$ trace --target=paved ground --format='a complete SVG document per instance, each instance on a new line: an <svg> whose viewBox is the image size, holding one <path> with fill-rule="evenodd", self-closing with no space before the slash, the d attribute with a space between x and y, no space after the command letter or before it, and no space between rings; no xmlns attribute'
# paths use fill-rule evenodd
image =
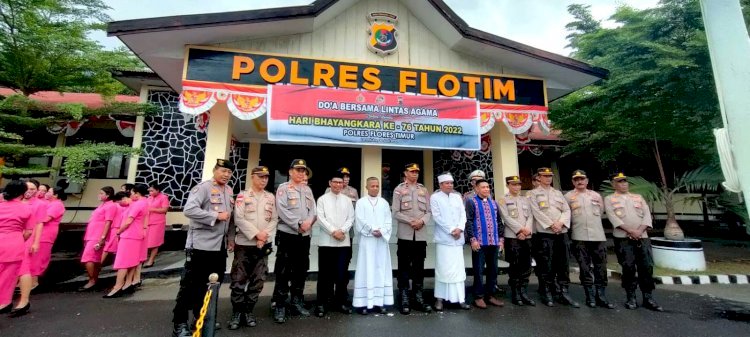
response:
<svg viewBox="0 0 750 337"><path fill-rule="evenodd" d="M622 309L621 303L623 294L614 281L610 291L610 298L619 302L616 310L580 308L517 307L512 305L496 309L463 311L455 309L440 313L405 316L398 314L364 316L333 314L326 318L295 318L283 325L273 324L268 309L272 284L266 285L256 312L259 318L259 327L230 331L224 328L216 336L279 335L316 336L384 336L413 335L460 336L483 335L493 331L492 335L521 336L589 336L606 334L612 336L750 336L750 323L736 320L749 317L736 314L740 309L750 313L750 304L724 300L728 298L750 301L750 285L673 286L659 288L656 299L667 309L663 314L640 309L634 311ZM15 319L0 317L0 335L4 337L31 336L169 336L171 327L171 311L178 282L176 278L146 280L142 289L130 297L110 300L101 299L102 293L49 292L33 295L32 312L27 316ZM221 292L219 321L225 323L231 311L226 284ZM584 298L579 286L572 286L572 294L576 299ZM306 293L313 294L314 282L308 282ZM307 295L309 301L314 299L314 295Z"/></svg>

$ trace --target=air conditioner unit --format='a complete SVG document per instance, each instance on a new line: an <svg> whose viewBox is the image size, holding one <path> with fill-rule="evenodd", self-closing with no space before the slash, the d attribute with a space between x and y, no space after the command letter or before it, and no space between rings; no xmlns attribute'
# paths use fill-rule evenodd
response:
<svg viewBox="0 0 750 337"><path fill-rule="evenodd" d="M61 177L56 177L54 186L59 186L59 181L67 182L68 186L65 190L66 193L71 194L76 194L81 193L83 189L83 185L81 184L68 181L67 177Z"/></svg>

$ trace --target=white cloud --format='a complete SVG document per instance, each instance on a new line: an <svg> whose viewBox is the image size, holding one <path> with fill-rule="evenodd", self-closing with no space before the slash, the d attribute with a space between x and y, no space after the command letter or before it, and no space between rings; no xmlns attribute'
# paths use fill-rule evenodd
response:
<svg viewBox="0 0 750 337"><path fill-rule="evenodd" d="M513 0L445 0L448 5L472 27L525 44L562 55L568 55L565 25L573 19L566 11L569 4L578 3L591 5L592 15L599 20L605 20L613 14L618 5L625 4L641 9L655 6L659 0L527 0L523 1ZM213 0L209 1L187 0L112 0L107 3L113 8L108 13L114 21L152 17L247 10L271 7L281 7L310 4L311 0ZM106 37L104 33L96 33L91 35L108 49L122 45L116 37Z"/></svg>

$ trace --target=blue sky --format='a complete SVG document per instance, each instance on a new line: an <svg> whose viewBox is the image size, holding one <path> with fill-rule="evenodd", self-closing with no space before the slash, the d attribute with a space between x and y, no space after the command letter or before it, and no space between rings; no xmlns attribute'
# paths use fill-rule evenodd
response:
<svg viewBox="0 0 750 337"><path fill-rule="evenodd" d="M571 51L564 48L567 44L565 25L572 20L566 9L569 4L578 3L591 5L592 13L596 19L605 20L613 14L618 5L625 4L638 8L654 7L659 0L471 0L444 0L447 4L463 18L472 27L535 47L562 55L568 55ZM310 0L193 0L108 0L107 4L113 8L107 12L113 20L120 20L164 16L245 10L269 7L279 7L308 4ZM117 38L107 36L103 33L96 33L91 36L106 47L111 48L122 45ZM611 23L604 22L605 26Z"/></svg>

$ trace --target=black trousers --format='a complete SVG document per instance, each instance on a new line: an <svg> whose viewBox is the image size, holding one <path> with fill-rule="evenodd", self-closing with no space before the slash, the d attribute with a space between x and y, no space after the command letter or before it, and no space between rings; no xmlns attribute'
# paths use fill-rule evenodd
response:
<svg viewBox="0 0 750 337"><path fill-rule="evenodd" d="M549 290L556 294L560 293L561 289L567 288L570 282L569 275L569 248L570 242L567 233L560 234L535 233L532 237L535 254L537 274L540 284L544 284Z"/></svg>
<svg viewBox="0 0 750 337"><path fill-rule="evenodd" d="M655 283L653 279L653 259L650 239L645 239L633 240L626 238L614 238L616 255L622 268L622 276L621 280L623 288L630 291L635 291L639 285L643 293L651 293L655 287Z"/></svg>
<svg viewBox="0 0 750 337"><path fill-rule="evenodd" d="M273 301L280 305L286 300L290 292L292 297L303 297L304 285L309 267L310 236L305 236L278 232L276 238L278 247L275 264L275 272L276 278L273 296Z"/></svg>
<svg viewBox="0 0 750 337"><path fill-rule="evenodd" d="M180 286L176 299L176 303L173 312L173 323L187 323L190 309L196 319L199 315L208 286L208 278L211 273L218 273L220 284L223 280L226 268L226 260L227 254L225 250L217 251L209 251L190 249L186 251L186 261L181 275Z"/></svg>
<svg viewBox="0 0 750 337"><path fill-rule="evenodd" d="M532 246L532 239L521 240L514 238L505 238L505 248L506 260L509 264L509 268L508 272L509 276L509 287L524 287L528 285L531 272Z"/></svg>
<svg viewBox="0 0 750 337"><path fill-rule="evenodd" d="M424 272L424 261L426 257L426 249L427 243L424 241L417 241L398 239L397 244L398 276L398 288L401 290L410 290L410 279L415 288L423 286Z"/></svg>
<svg viewBox="0 0 750 337"><path fill-rule="evenodd" d="M599 286L606 287L608 283L607 276L607 260L606 241L583 241L573 240L573 253L580 267L580 282L584 287Z"/></svg>
<svg viewBox="0 0 750 337"><path fill-rule="evenodd" d="M230 286L231 292L231 301L234 312L247 313L251 312L257 302L266 280L268 271L267 258L257 246L249 246L235 245L234 252L234 257L230 274L231 278L231 282Z"/></svg>
<svg viewBox="0 0 750 337"><path fill-rule="evenodd" d="M318 305L325 305L331 302L338 304L346 304L348 301L348 292L347 288L349 281L349 276L348 267L351 259L350 255L351 247L318 247L318 264L319 268L317 288L317 299Z"/></svg>
<svg viewBox="0 0 750 337"><path fill-rule="evenodd" d="M499 246L481 246L478 252L472 251L473 283L473 291L475 299L478 299L493 295L495 287L497 283L497 269ZM484 283L482 277L486 271L486 278Z"/></svg>

